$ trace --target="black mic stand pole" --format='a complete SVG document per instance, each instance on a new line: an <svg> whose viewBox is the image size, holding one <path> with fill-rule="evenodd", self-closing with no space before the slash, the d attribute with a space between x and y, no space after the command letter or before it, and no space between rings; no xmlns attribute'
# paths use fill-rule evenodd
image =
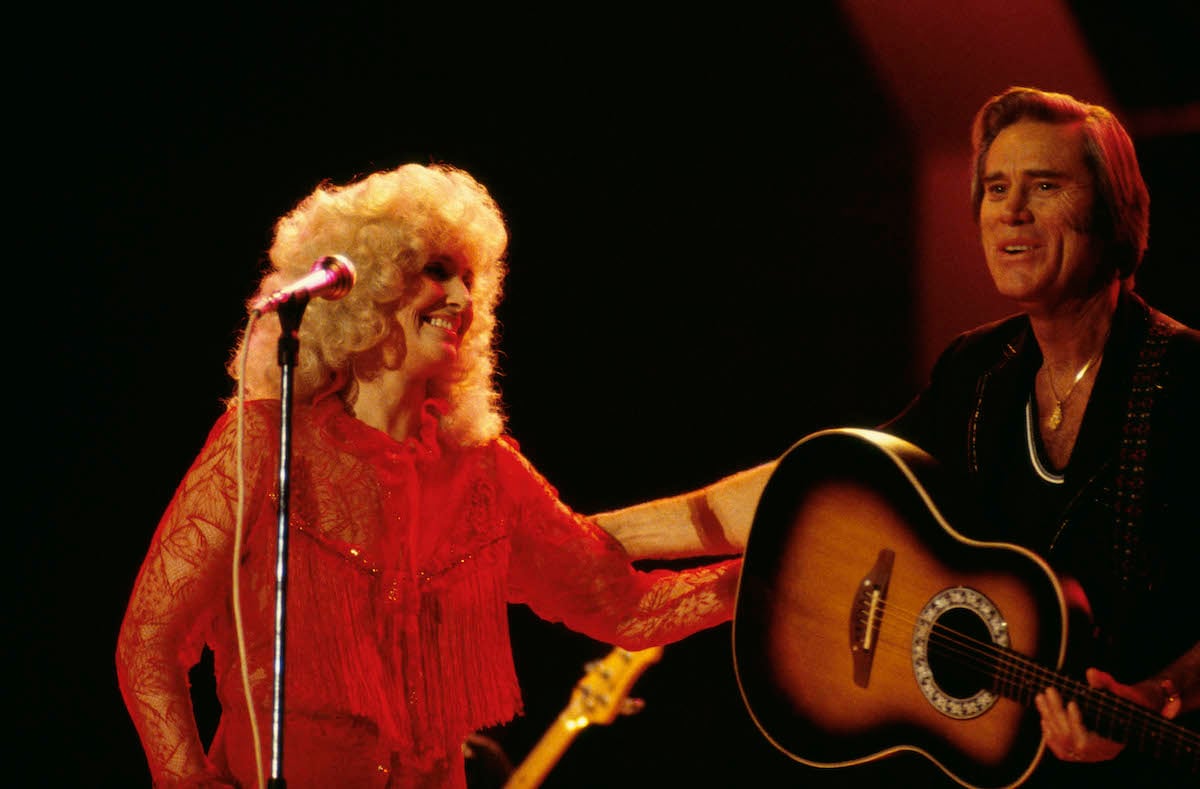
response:
<svg viewBox="0 0 1200 789"><path fill-rule="evenodd" d="M278 514L275 609L274 676L272 707L272 742L271 775L266 786L281 789L286 789L286 781L282 776L284 738L282 725L284 706L286 635L286 612L289 523L291 447L293 388L294 370L299 354L299 328L308 300L307 295L299 295L281 304L277 311L281 326L281 332L278 344L278 360L281 370L280 400L281 404L278 486Z"/></svg>

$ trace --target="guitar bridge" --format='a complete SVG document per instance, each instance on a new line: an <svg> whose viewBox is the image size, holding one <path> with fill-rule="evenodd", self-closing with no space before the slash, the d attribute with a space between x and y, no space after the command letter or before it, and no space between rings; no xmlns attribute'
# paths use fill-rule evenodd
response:
<svg viewBox="0 0 1200 789"><path fill-rule="evenodd" d="M883 606L895 558L894 550L882 549L879 553L875 564L858 586L852 602L849 621L850 647L853 663L855 684L864 688L868 687L874 652L883 615Z"/></svg>

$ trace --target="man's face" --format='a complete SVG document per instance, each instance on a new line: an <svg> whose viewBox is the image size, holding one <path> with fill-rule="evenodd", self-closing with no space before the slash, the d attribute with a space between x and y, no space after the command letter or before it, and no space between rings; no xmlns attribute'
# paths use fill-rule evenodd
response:
<svg viewBox="0 0 1200 789"><path fill-rule="evenodd" d="M1096 198L1094 182L1084 160L1084 138L1080 124L1062 124L1022 120L999 132L987 153L983 169L983 197L980 210L981 237L987 265L999 293L1013 299L1031 313L1052 311L1067 303L1083 299L1095 292L1102 245L1091 233L1092 209Z"/></svg>

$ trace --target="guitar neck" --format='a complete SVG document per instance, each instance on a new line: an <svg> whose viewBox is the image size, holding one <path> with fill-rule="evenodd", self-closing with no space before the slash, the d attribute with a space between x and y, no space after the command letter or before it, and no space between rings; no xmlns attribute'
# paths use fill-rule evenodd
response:
<svg viewBox="0 0 1200 789"><path fill-rule="evenodd" d="M541 785L550 771L557 763L578 734L587 725L587 721L576 718L571 718L565 713L558 717L554 725L549 728L534 747L526 758L514 771L505 783L504 789L530 789Z"/></svg>
<svg viewBox="0 0 1200 789"><path fill-rule="evenodd" d="M649 666L659 660L663 651L663 647L653 647L633 652L616 647L605 658L587 663L587 672L577 685L567 706L505 783L504 789L528 789L539 786L578 734L592 723L603 725L609 724L620 714L635 711L640 707L626 698L634 682Z"/></svg>
<svg viewBox="0 0 1200 789"><path fill-rule="evenodd" d="M1036 694L1048 687L1054 686L1066 702L1075 701L1088 728L1110 739L1162 760L1178 764L1193 771L1200 771L1200 735L1163 717L1154 711L1119 697L1107 691L1094 689L1083 683L1047 669L1025 658L1014 656L1010 659L998 661L999 668L994 675L996 693L1031 707Z"/></svg>

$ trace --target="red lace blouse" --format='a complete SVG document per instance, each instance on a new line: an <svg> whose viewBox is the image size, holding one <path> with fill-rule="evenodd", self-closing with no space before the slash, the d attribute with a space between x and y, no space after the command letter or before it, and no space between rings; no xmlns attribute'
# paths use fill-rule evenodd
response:
<svg viewBox="0 0 1200 789"><path fill-rule="evenodd" d="M438 440L439 404L428 402L419 436L400 443L348 415L335 397L294 413L289 543L283 775L290 787L367 786L465 786L461 744L470 732L511 719L521 706L508 636L506 603L526 603L539 615L603 641L635 649L666 643L730 619L738 560L680 572L635 572L622 548L605 532L561 503L556 492L506 437L471 449L449 446ZM219 419L164 514L136 582L117 648L121 692L140 735L156 785L256 785L253 741L242 686L232 604L232 571L237 493L237 418L231 411ZM248 402L244 422L246 521L239 571L246 649L264 767L270 776L279 402ZM187 675L206 643L213 651L222 716L212 747L204 754L190 704Z"/></svg>

